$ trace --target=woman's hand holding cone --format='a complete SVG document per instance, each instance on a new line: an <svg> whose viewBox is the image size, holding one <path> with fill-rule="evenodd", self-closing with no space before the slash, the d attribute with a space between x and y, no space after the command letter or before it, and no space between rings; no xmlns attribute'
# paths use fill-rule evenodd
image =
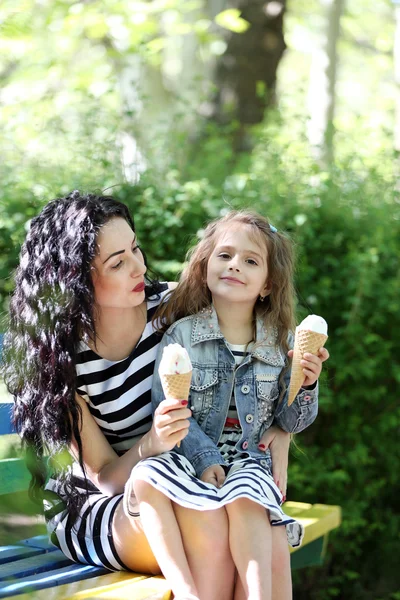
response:
<svg viewBox="0 0 400 600"><path fill-rule="evenodd" d="M149 456L154 456L173 449L188 433L190 424L189 419L192 415L191 411L187 406L187 400L180 400L169 398L160 403L154 414L152 427L149 433L149 442L151 447L149 450Z"/></svg>

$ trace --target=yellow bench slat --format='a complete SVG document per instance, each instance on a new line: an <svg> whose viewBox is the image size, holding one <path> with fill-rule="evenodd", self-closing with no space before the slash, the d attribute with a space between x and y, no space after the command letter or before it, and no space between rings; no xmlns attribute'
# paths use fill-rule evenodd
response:
<svg viewBox="0 0 400 600"><path fill-rule="evenodd" d="M290 548L291 553L297 551L307 544L325 535L335 528L339 526L341 522L341 510L339 506L330 505L310 504L293 502L287 501L284 507L285 513L299 520L303 525L305 529L303 544L298 548Z"/></svg>
<svg viewBox="0 0 400 600"><path fill-rule="evenodd" d="M167 583L163 577L159 576L142 578L141 580L137 577L114 583L110 585L99 587L94 587L89 590L84 590L67 597L66 600L82 600L88 598L93 598L105 600L150 600L150 598L156 600L170 600L172 593Z"/></svg>

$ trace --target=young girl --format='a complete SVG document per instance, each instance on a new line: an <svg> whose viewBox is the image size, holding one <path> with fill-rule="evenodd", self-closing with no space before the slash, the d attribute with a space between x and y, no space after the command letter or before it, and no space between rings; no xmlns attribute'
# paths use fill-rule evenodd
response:
<svg viewBox="0 0 400 600"><path fill-rule="evenodd" d="M235 598L287 600L292 597L288 542L295 547L301 543L303 532L300 524L283 513L281 506L283 496L272 475L271 457L267 445L273 422L289 433L297 433L312 423L317 415L318 381L323 362L330 356L325 348L316 355L305 354L303 358L304 384L292 405L287 406L287 391L291 370L287 356L292 357L294 321L293 264L291 246L287 238L256 213L244 211L230 213L207 227L204 236L192 253L189 263L161 316L167 324L179 319L169 327L160 345L152 389L155 416L160 415L164 394L157 374L163 348L170 343L180 343L189 353L193 368L191 387L188 402L192 413L189 430L179 449L139 463L132 473L130 492L125 495L128 500L139 489L139 499L151 504L155 491L161 491L179 506L204 511L221 508L225 511L229 532L230 550L240 579ZM169 535L160 510L157 527L152 523L154 534L147 534L154 553L162 535ZM188 570L185 556L176 551L173 558L184 578Z"/></svg>

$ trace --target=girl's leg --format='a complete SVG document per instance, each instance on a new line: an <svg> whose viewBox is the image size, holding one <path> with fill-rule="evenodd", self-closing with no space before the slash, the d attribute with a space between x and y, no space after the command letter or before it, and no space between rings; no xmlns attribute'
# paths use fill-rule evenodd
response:
<svg viewBox="0 0 400 600"><path fill-rule="evenodd" d="M171 586L175 596L187 596L191 594L197 598L198 594L194 580L188 562L183 544L180 528L176 519L172 503L164 494L146 482L138 480L134 484L135 495L139 505L139 510L144 532L155 557L165 577Z"/></svg>
<svg viewBox="0 0 400 600"><path fill-rule="evenodd" d="M184 508L173 503L175 513L180 529L187 558L198 592L200 600L232 600L234 592L235 569L232 559L229 546L228 520L225 508L209 511L197 511Z"/></svg>
<svg viewBox="0 0 400 600"><path fill-rule="evenodd" d="M272 596L273 600L292 600L292 584L290 562L290 555L286 532L286 528L283 526L271 527L272 539Z"/></svg>
<svg viewBox="0 0 400 600"><path fill-rule="evenodd" d="M232 556L240 577L246 596L249 600L271 600L272 596L271 555L271 529L267 511L262 506L247 499L239 499L226 506L229 519L229 539Z"/></svg>
<svg viewBox="0 0 400 600"><path fill-rule="evenodd" d="M233 600L246 600L246 593L244 589L243 585L239 576L237 572L236 582L235 585L234 596Z"/></svg>

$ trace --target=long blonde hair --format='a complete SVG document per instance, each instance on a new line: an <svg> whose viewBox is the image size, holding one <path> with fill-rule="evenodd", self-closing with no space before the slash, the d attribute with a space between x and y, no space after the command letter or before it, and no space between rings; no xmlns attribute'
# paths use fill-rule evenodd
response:
<svg viewBox="0 0 400 600"><path fill-rule="evenodd" d="M295 296L293 283L294 269L294 255L291 241L284 235L270 226L269 221L258 213L248 210L231 211L224 216L209 223L205 230L202 238L195 247L189 250L187 257L188 263L183 271L178 285L171 293L168 302L162 304L155 317L156 323L162 323L162 331L166 330L172 323L183 317L197 313L211 304L212 300L210 291L206 285L208 261L216 245L221 232L225 228L236 223L249 226L256 242L265 245L267 253L268 279L271 286L271 292L262 303L260 299L256 301L254 313L262 318L266 327L274 327L277 331L277 341L286 355L288 348L287 340L289 331L294 331L295 324L294 307Z"/></svg>

